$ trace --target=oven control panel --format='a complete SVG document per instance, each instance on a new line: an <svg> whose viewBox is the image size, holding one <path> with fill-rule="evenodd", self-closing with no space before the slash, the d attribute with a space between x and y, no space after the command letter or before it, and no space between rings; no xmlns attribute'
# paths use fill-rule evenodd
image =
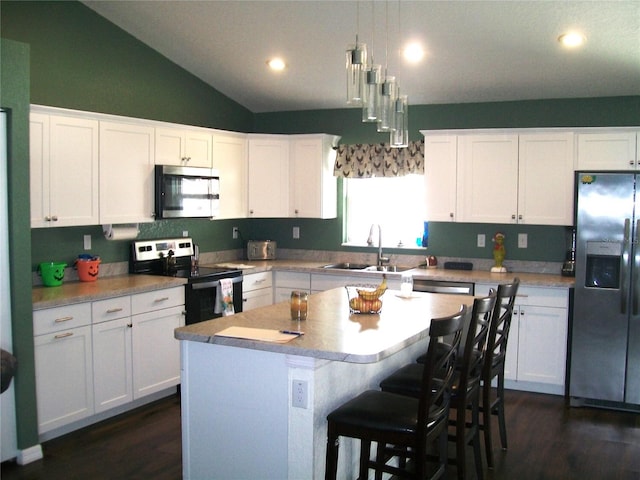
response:
<svg viewBox="0 0 640 480"><path fill-rule="evenodd" d="M181 238L138 241L134 242L133 249L135 261L139 261L156 260L168 256L171 250L174 257L189 257L194 255L194 247L192 239L187 237Z"/></svg>

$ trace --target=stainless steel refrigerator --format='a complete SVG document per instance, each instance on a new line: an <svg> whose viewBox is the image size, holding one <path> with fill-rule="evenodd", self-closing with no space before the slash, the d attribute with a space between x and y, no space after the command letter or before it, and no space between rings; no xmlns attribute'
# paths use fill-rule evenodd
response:
<svg viewBox="0 0 640 480"><path fill-rule="evenodd" d="M640 277L640 174L620 172L576 172L576 257L574 302L571 335L569 391L571 406L590 405L606 407L636 409L640 407Z"/></svg>

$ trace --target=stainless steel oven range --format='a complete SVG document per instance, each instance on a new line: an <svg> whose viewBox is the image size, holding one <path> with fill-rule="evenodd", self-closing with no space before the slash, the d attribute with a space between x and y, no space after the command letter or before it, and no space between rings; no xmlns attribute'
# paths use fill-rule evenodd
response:
<svg viewBox="0 0 640 480"><path fill-rule="evenodd" d="M186 324L192 324L222 316L217 296L220 291L220 279L232 279L233 303L235 312L242 312L242 284L243 278L241 270L213 267L202 267L198 266L196 255L196 248L191 237L136 241L131 244L129 267L129 273L169 276L184 278L188 280L185 289Z"/></svg>

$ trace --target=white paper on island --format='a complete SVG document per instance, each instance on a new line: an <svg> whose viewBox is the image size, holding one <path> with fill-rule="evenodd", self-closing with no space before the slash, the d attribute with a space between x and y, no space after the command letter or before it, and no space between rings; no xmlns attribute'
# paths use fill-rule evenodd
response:
<svg viewBox="0 0 640 480"><path fill-rule="evenodd" d="M229 337L279 343L285 343L300 336L296 334L283 333L277 330L243 327L233 326L225 329L215 334L215 336Z"/></svg>

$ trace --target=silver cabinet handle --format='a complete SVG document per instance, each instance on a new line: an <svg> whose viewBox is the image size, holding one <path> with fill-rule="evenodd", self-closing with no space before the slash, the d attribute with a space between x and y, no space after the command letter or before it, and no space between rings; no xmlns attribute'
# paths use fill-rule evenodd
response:
<svg viewBox="0 0 640 480"><path fill-rule="evenodd" d="M54 338L56 339L60 339L68 337L73 335L73 333L71 332L65 332L67 333L59 334L55 335Z"/></svg>
<svg viewBox="0 0 640 480"><path fill-rule="evenodd" d="M58 217L55 215L53 216L52 217L52 221L58 221Z"/></svg>
<svg viewBox="0 0 640 480"><path fill-rule="evenodd" d="M105 312L108 314L116 313L119 312L123 311L123 308L112 308L114 309L109 309Z"/></svg>
<svg viewBox="0 0 640 480"><path fill-rule="evenodd" d="M160 297L162 298L155 299L154 302L156 302L156 303L165 301L169 300L169 297Z"/></svg>
<svg viewBox="0 0 640 480"><path fill-rule="evenodd" d="M64 317L57 318L53 321L56 323L60 323L68 321L73 320L74 317L72 316L68 316Z"/></svg>

